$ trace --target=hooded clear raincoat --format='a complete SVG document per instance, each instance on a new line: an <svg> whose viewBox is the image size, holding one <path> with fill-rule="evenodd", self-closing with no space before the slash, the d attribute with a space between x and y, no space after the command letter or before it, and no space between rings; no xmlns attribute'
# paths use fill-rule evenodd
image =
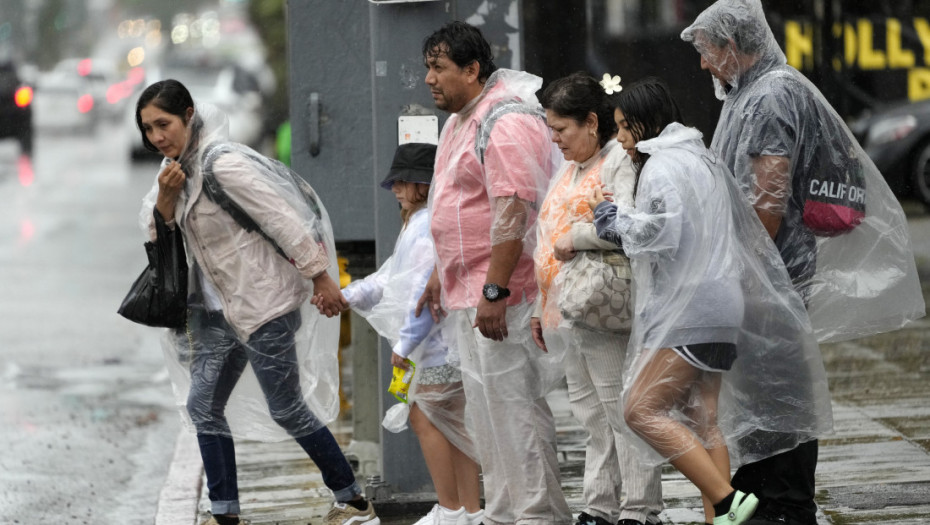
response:
<svg viewBox="0 0 930 525"><path fill-rule="evenodd" d="M805 299L817 338L822 342L844 340L896 329L923 315L925 309L904 213L882 176L818 89L795 69L789 66L769 27L760 0L720 0L703 12L681 35L684 40L693 43L714 76L715 92L724 104L711 147L734 174L742 190L762 217L781 217L775 240L796 288ZM823 210L843 228L822 227Z"/></svg>
<svg viewBox="0 0 930 525"><path fill-rule="evenodd" d="M673 122L656 138L638 143L636 149L651 156L641 171L634 207L602 203L595 209L595 220L600 237L621 242L632 263L635 294L635 316L629 353L632 362L625 380L624 398L630 410L630 389L660 349L704 343L735 343L737 356L731 369L723 374L717 405L717 422L722 435L710 434L704 448L718 447L723 437L736 464L757 461L832 431L831 407L824 368L803 302L792 287L779 254L739 190L729 170L703 146L700 131ZM680 421L701 436L713 407L702 396L701 384L692 391L674 392L675 398L686 400L685 406L664 415ZM668 383L648 384L644 398L670 395ZM637 439L646 455L655 463L663 459ZM689 445L670 442L665 447L685 453Z"/></svg>
<svg viewBox="0 0 930 525"><path fill-rule="evenodd" d="M287 168L241 145L227 141L227 118L213 106L198 104L190 124L190 139L179 160L187 178L176 206L175 219L183 234L190 267L189 321L187 331L167 331L162 344L183 421L197 432L269 441L309 435L334 419L338 413L338 319L325 319L309 301L314 286L310 279L325 271L338 283L332 230L328 215L315 195L305 195ZM204 192L204 161L208 163L221 190L259 226L287 256L287 260L259 231L246 230ZM158 192L158 180L143 201L139 222L153 238L152 212ZM224 408L213 390L216 384L232 390Z"/></svg>
<svg viewBox="0 0 930 525"><path fill-rule="evenodd" d="M393 253L376 272L361 280L353 282L343 290L344 296L354 310L367 320L376 331L391 342L393 352L414 362L416 366L413 381L408 392L408 403L415 403L437 429L457 448L477 462L477 455L465 424L465 396L459 368L458 356L445 341L451 334L443 335L442 331L445 321L435 324L428 311L416 318L414 310L435 265L433 241L429 229L429 218L427 209L421 209L412 214L399 236ZM442 372L455 375L448 381L437 381L433 372L441 367L447 367ZM393 407L385 422L385 427L398 423Z"/></svg>

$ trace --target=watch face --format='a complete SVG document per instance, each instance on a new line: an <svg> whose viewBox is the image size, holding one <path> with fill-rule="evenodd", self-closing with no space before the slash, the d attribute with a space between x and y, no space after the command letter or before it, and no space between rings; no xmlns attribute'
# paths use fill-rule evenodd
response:
<svg viewBox="0 0 930 525"><path fill-rule="evenodd" d="M497 299L499 295L499 288L495 285L489 284L484 286L483 292L486 299L490 301L493 301Z"/></svg>

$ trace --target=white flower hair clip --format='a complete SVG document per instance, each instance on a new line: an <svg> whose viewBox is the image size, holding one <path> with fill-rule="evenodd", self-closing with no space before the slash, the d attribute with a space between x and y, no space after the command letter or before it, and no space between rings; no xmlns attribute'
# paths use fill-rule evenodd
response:
<svg viewBox="0 0 930 525"><path fill-rule="evenodd" d="M602 79L599 83L604 89L607 95L611 95L622 91L621 81L621 77L616 75L612 76L608 73L605 73Z"/></svg>

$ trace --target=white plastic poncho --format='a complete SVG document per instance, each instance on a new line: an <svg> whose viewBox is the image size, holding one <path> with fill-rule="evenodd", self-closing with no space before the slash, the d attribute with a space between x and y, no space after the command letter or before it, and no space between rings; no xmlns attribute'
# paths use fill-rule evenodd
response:
<svg viewBox="0 0 930 525"><path fill-rule="evenodd" d="M724 165L703 146L700 131L673 122L655 139L640 142L636 149L651 156L641 171L634 208L600 204L594 214L600 237L620 240L633 266L636 317L631 335L630 356L632 363L624 382L624 398L630 410L631 387L660 349L699 343L735 343L737 356L731 369L723 374L716 416L721 434L708 433L702 443L707 449L719 446L724 439L736 464L758 461L832 431L832 416L825 372L803 302L792 287L780 256ZM672 392L669 384L647 382L648 389L642 399L652 403L650 396L672 396L685 401L685 406L664 414L695 430L699 437L705 427L708 402L702 398L704 382L692 391ZM671 459L689 450L686 442L665 442L676 453L663 459ZM663 439L672 440L671 434L662 434L662 421L646 422ZM654 451L636 439L653 463L661 460Z"/></svg>
<svg viewBox="0 0 930 525"><path fill-rule="evenodd" d="M696 47L713 72L727 80L714 79L717 97L725 101L711 146L733 172L745 194L760 213L782 218L775 240L794 283L807 302L812 324L820 342L837 341L893 330L924 314L925 309L904 213L876 167L817 88L787 62L770 29L759 0L720 0L699 15L681 36ZM852 229L847 234L820 223L825 215Z"/></svg>
<svg viewBox="0 0 930 525"><path fill-rule="evenodd" d="M428 211L424 208L412 214L399 236L392 254L377 271L361 280L354 281L343 290L343 295L354 310L367 320L378 333L390 341L395 354L413 361L416 367L408 395L408 404L415 404L438 430L457 448L477 462L477 456L471 438L466 430L465 413L465 398L457 353L446 343L449 334L442 334L446 321L436 324L429 313L424 311L418 318L413 313L435 265L433 242L429 229ZM441 367L458 378L451 381L433 382L433 373ZM395 413L393 407L385 419L385 427L398 428L402 422L390 417Z"/></svg>
<svg viewBox="0 0 930 525"><path fill-rule="evenodd" d="M338 416L338 319L325 319L309 301L313 288L311 278L324 270L338 283L333 236L328 214L311 189L281 164L264 157L249 148L226 140L228 123L224 114L212 106L198 104L190 124L191 137L179 161L188 177L176 207L175 219L183 234L191 270L188 330L167 330L162 345L183 421L188 427L199 432L270 441L310 434ZM223 193L243 210L286 254L288 261L257 231L246 231L221 206L209 199L203 190L205 154L212 156L208 162ZM192 375L201 389L210 390L217 383L234 387L224 410L213 406L214 395L191 394ZM157 180L143 202L139 222L153 238L152 213L158 191ZM256 368L269 379L264 393L256 377ZM237 381L235 369L243 372Z"/></svg>

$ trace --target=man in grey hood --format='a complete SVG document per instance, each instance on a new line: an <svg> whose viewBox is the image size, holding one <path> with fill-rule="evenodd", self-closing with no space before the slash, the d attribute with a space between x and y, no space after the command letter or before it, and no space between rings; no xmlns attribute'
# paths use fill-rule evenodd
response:
<svg viewBox="0 0 930 525"><path fill-rule="evenodd" d="M699 15L693 24L682 32L682 39L693 44L701 57L701 67L712 74L716 96L725 102L710 147L728 166L778 248L793 283L806 304L819 342L839 341L896 329L924 314L924 305L903 210L876 168L819 90L793 67L789 66L767 23L760 0L719 0ZM740 466L731 482L734 488L760 496L761 505L750 523L815 524L814 481L818 444L814 439L771 458ZM771 373L792 374L788 369Z"/></svg>

